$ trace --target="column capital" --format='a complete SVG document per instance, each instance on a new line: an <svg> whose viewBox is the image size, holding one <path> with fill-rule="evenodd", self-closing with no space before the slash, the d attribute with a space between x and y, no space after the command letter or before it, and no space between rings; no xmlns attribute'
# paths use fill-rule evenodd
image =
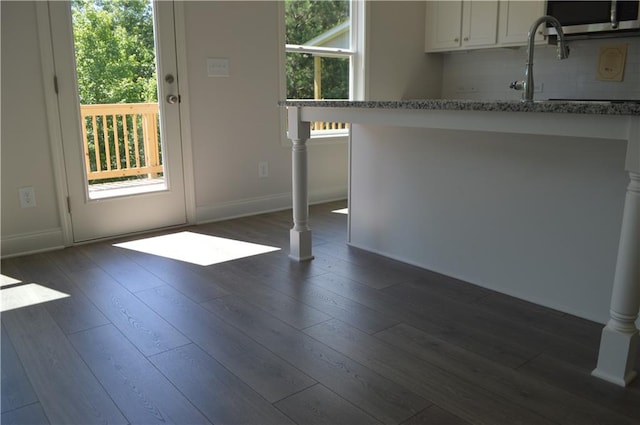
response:
<svg viewBox="0 0 640 425"><path fill-rule="evenodd" d="M294 143L299 142L305 143L310 137L310 122L301 120L301 107L287 107L288 121L287 138L291 139Z"/></svg>

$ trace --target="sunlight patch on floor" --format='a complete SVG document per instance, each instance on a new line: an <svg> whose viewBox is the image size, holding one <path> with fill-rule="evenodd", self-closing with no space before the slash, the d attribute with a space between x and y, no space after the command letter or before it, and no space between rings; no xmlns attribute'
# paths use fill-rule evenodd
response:
<svg viewBox="0 0 640 425"><path fill-rule="evenodd" d="M345 208L341 209L333 210L332 213L343 214L348 215L348 208Z"/></svg>
<svg viewBox="0 0 640 425"><path fill-rule="evenodd" d="M0 291L0 312L4 312L20 308L69 297L71 295L34 283L28 283L24 284L20 281L2 274L2 288Z"/></svg>
<svg viewBox="0 0 640 425"><path fill-rule="evenodd" d="M12 277L1 274L0 275L0 287L17 284L21 283L21 281Z"/></svg>
<svg viewBox="0 0 640 425"><path fill-rule="evenodd" d="M114 244L114 246L195 264L205 266L280 250L280 248L219 237L185 231L166 235L153 237L122 243Z"/></svg>

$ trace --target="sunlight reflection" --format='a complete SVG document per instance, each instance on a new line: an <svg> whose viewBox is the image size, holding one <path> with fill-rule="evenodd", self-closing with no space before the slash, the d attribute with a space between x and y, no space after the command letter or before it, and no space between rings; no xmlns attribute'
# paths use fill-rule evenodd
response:
<svg viewBox="0 0 640 425"><path fill-rule="evenodd" d="M185 231L177 233L143 239L122 243L114 244L114 246L187 262L198 265L205 266L280 250L280 248L207 235Z"/></svg>
<svg viewBox="0 0 640 425"><path fill-rule="evenodd" d="M34 283L30 283L2 289L0 292L0 312L5 312L11 310L64 298L68 297L71 295ZM5 278L4 274L2 281L4 286ZM21 283L19 280L12 283ZM8 278L14 280L16 279Z"/></svg>
<svg viewBox="0 0 640 425"><path fill-rule="evenodd" d="M21 281L6 275L0 274L0 287L21 283Z"/></svg>
<svg viewBox="0 0 640 425"><path fill-rule="evenodd" d="M342 208L344 209L339 209L332 211L332 213L343 214L348 215L348 208Z"/></svg>

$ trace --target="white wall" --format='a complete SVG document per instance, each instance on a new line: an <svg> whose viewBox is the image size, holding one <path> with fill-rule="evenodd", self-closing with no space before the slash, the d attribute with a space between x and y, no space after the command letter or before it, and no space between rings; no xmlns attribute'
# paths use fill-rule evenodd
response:
<svg viewBox="0 0 640 425"><path fill-rule="evenodd" d="M618 245L625 192L629 179L624 169L626 145L623 141L525 135L353 125L350 214L351 218L351 244L482 286L603 323L607 320Z"/></svg>
<svg viewBox="0 0 640 425"><path fill-rule="evenodd" d="M284 208L290 205L291 176L290 149L282 142L281 109L277 104L280 94L278 18L278 6L276 2L189 2L185 4L188 67L190 88L189 98L196 187L197 219L201 222L277 208ZM341 145L313 146L310 153L310 198L316 201L346 196L347 157L346 144ZM206 76L206 58L227 57L230 62L230 76L221 78ZM258 161L269 161L269 178L258 179Z"/></svg>
<svg viewBox="0 0 640 425"><path fill-rule="evenodd" d="M555 46L548 45L536 47L534 59L534 76L535 84L543 83L542 92L534 94L536 99L562 98L605 98L640 99L640 37L580 40L570 41L570 58L561 61L557 59ZM510 99L517 100L521 98L521 92L509 89L509 82L524 79L524 71L527 58L526 47L514 49L493 49L443 54L443 76L442 97L449 99ZM595 80L600 46L628 44L627 60L623 82L605 82ZM459 91L460 87L473 87L475 91Z"/></svg>
<svg viewBox="0 0 640 425"><path fill-rule="evenodd" d="M436 98L441 97L442 74L442 57L438 55L425 55L424 50L425 16L425 2L415 1L372 1L367 4L369 11L369 28L367 42L368 56L366 60L368 68L367 100L390 100Z"/></svg>
<svg viewBox="0 0 640 425"><path fill-rule="evenodd" d="M186 2L189 83L191 87L189 100L194 151L197 209L198 221L205 221L254 212L258 209L280 208L290 205L291 166L289 147L281 145L280 108L275 104L279 98L278 27L278 2L214 2ZM440 96L441 58L428 58L424 53L424 2L368 1L367 79L368 99L396 99ZM311 202L347 196L347 149L346 144L311 145L309 150L310 166L309 186ZM205 63L207 57L225 57L230 59L230 78L207 78ZM269 160L270 179L258 179L257 167L260 160Z"/></svg>
<svg viewBox="0 0 640 425"><path fill-rule="evenodd" d="M35 6L33 2L11 2L1 1L1 11L1 124L1 207L2 255L17 251L55 247L63 244L56 196L43 88L43 81L35 20ZM21 209L19 205L18 187L33 186L37 204L35 208Z"/></svg>
<svg viewBox="0 0 640 425"><path fill-rule="evenodd" d="M182 95L191 112L191 132L194 168L196 221L203 222L290 206L291 177L290 150L283 141L279 107L278 20L278 3L269 1L243 2L196 1L184 3L189 92ZM60 247L63 243L58 201L56 197L38 42L35 3L1 1L2 37L2 194L2 256ZM373 37L368 49L371 94L376 98L422 97L439 94L441 58L427 59L423 53L424 9L422 2L370 2L369 34ZM309 149L309 167L310 201L315 202L347 197L347 148L346 144L312 145ZM225 57L230 59L230 76L226 78L206 77L206 59L210 57ZM20 209L17 189L23 186L34 186L37 198L37 208ZM258 161L269 161L269 179L258 179ZM426 75L429 63L435 64L435 71Z"/></svg>

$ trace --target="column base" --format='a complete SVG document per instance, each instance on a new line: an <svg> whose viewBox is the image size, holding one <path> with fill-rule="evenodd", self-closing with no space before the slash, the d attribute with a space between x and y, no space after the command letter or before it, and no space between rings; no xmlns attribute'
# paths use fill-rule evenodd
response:
<svg viewBox="0 0 640 425"><path fill-rule="evenodd" d="M289 258L300 262L312 260L314 257L312 254L312 234L311 230L302 230L302 231L291 229L290 232L290 251Z"/></svg>
<svg viewBox="0 0 640 425"><path fill-rule="evenodd" d="M630 332L624 332L614 329L608 325L603 328L597 366L592 372L592 376L596 377L617 385L624 387L637 377L637 372L633 369L634 365L638 342L638 331Z"/></svg>

